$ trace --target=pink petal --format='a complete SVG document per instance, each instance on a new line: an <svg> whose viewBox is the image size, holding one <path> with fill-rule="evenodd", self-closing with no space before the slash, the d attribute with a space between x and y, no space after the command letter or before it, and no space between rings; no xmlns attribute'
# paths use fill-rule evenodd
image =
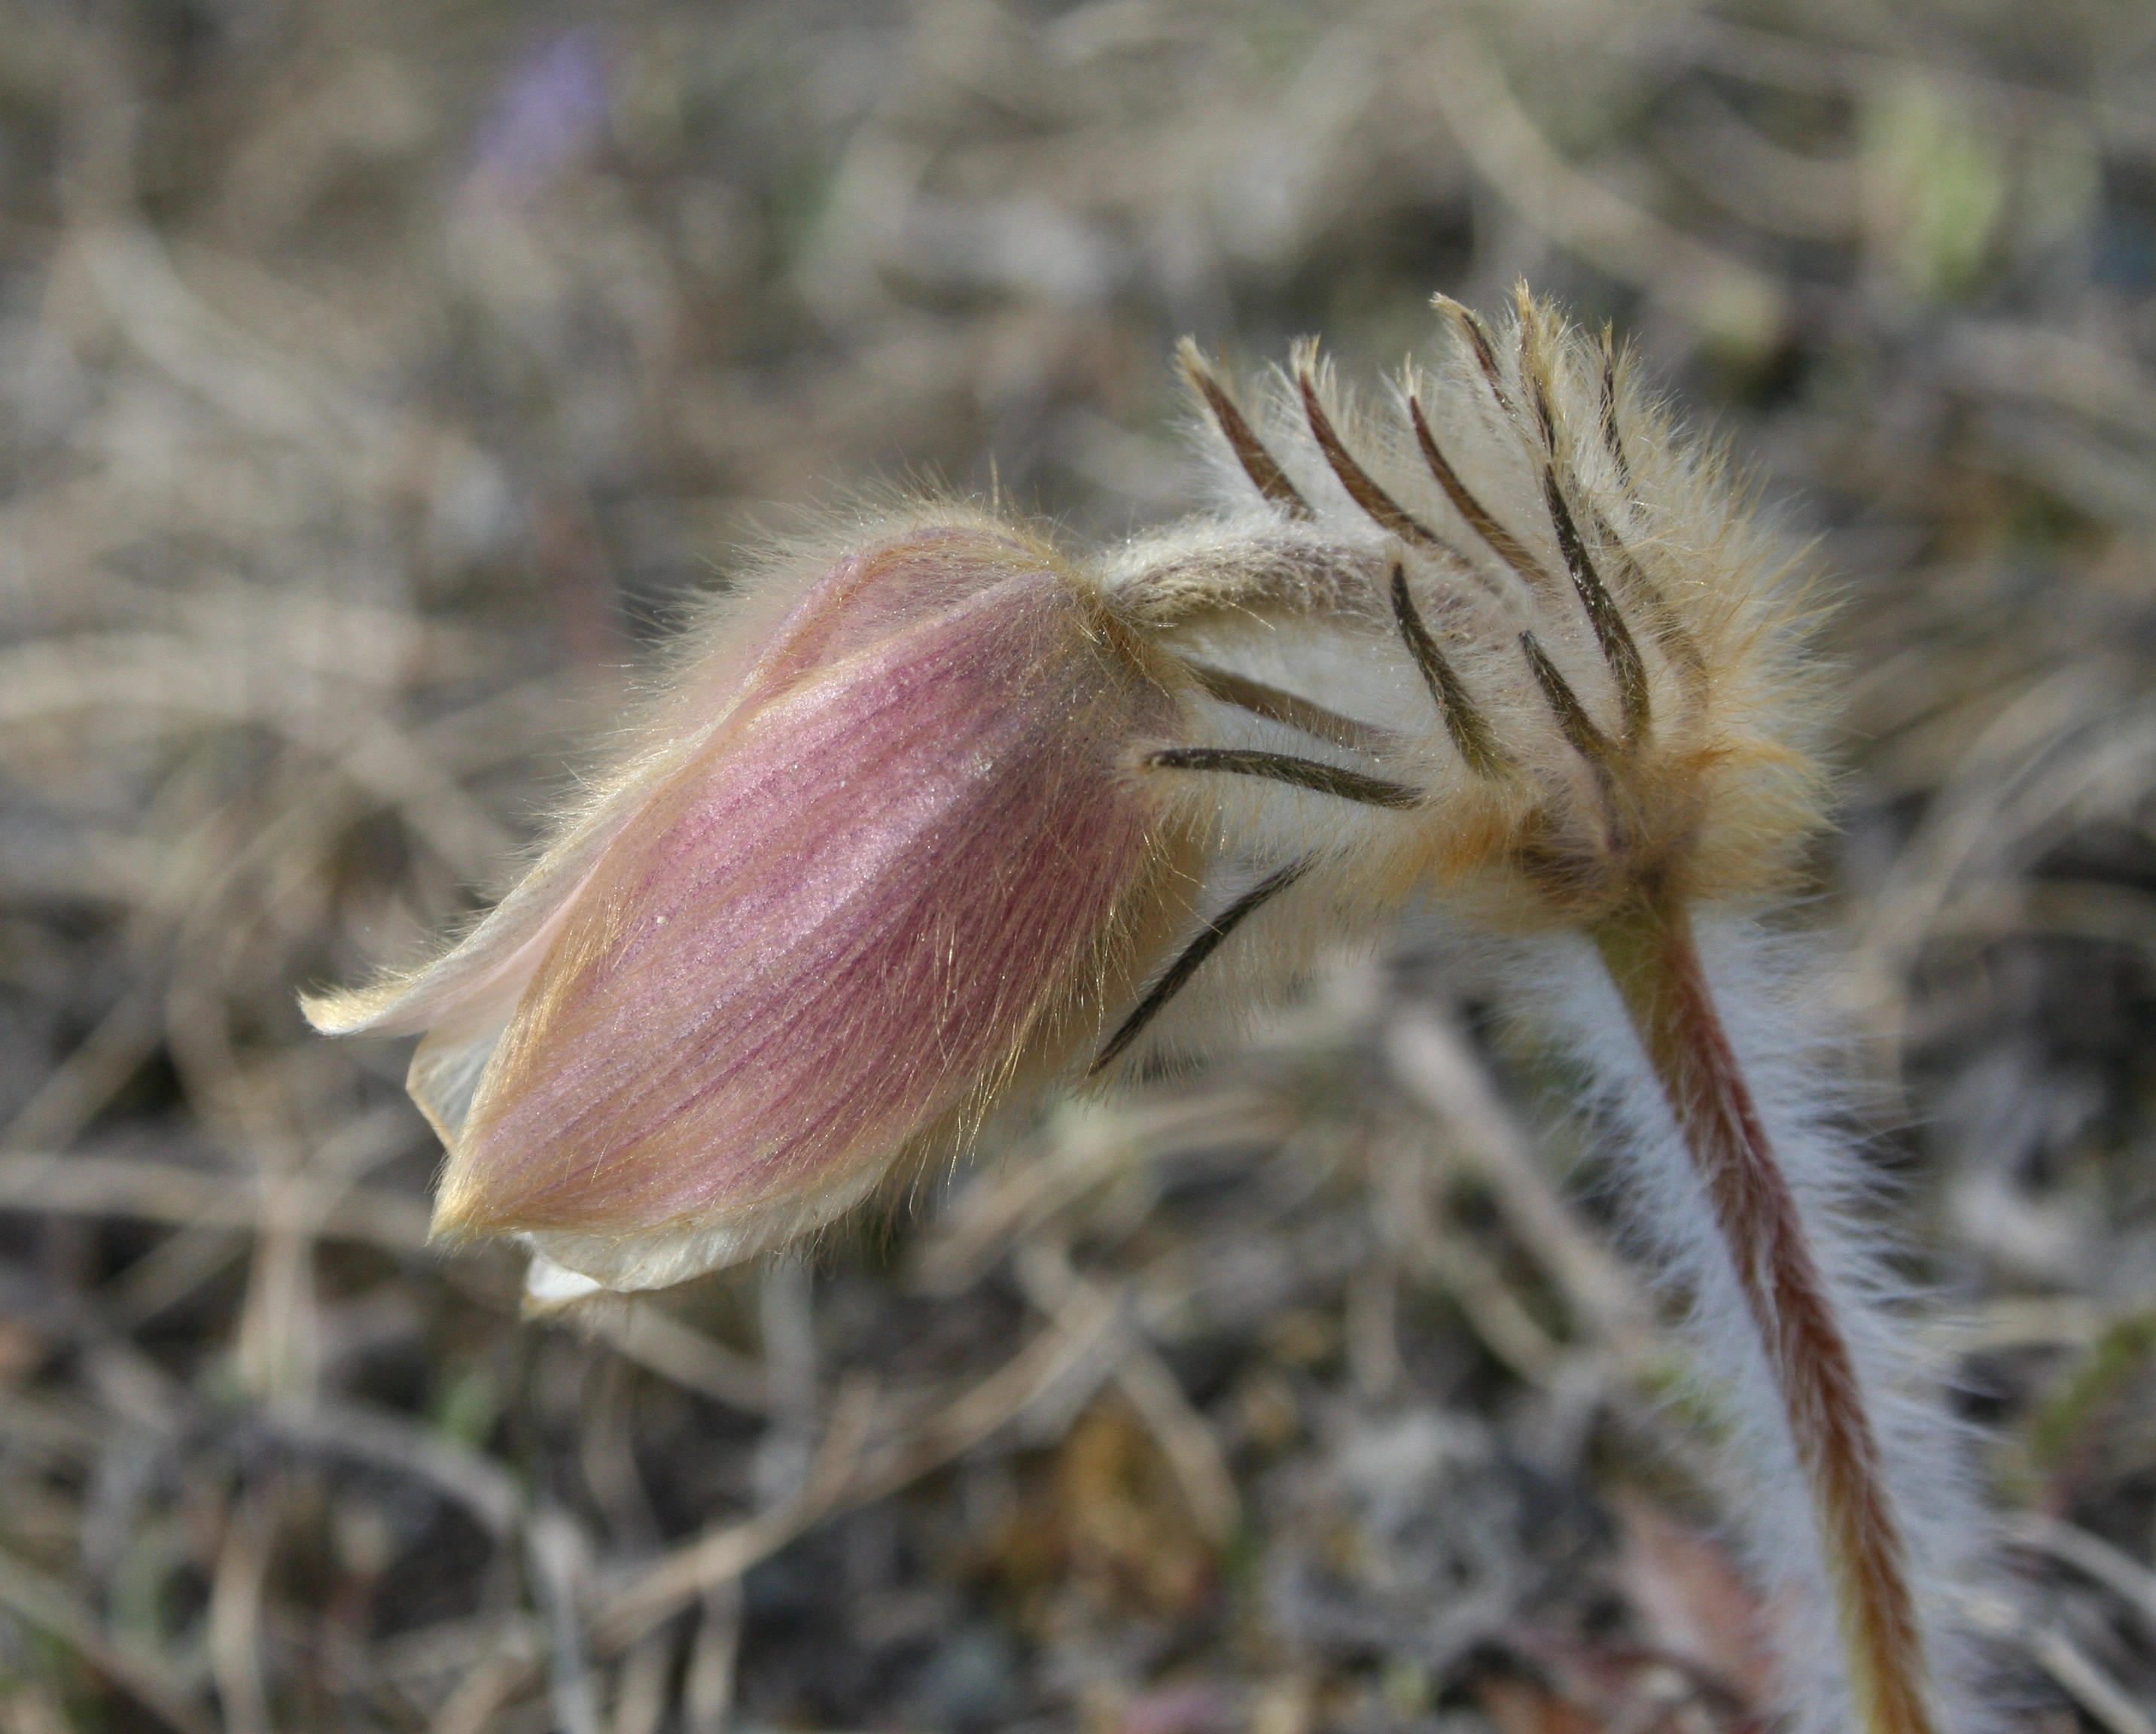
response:
<svg viewBox="0 0 2156 1734"><path fill-rule="evenodd" d="M453 1020L461 1031L457 1056L445 1059L442 1041L417 1057L410 1087L439 1129L459 1122L473 1084L474 1029L499 1033L560 930L564 914L603 851L685 756L731 716L766 702L820 668L870 646L982 587L984 571L1004 572L1027 551L1019 541L968 524L925 525L841 557L834 563L808 562L721 608L700 637L705 641L688 676L664 701L644 731L660 744L630 763L472 932L431 963L361 989L304 997L303 1011L324 1034L409 1034ZM483 1065L491 1039L475 1056Z"/></svg>
<svg viewBox="0 0 2156 1734"><path fill-rule="evenodd" d="M405 1034L427 1029L457 1012L490 1003L505 1019L557 935L572 897L644 796L639 789L619 791L560 840L467 937L431 963L365 988L303 997L302 1008L315 1028L326 1034Z"/></svg>
<svg viewBox="0 0 2156 1734"><path fill-rule="evenodd" d="M912 1138L980 1109L1045 1020L1075 1003L1089 1028L1060 1033L1065 1045L1091 1034L1116 944L1130 936L1127 896L1162 848L1155 811L1122 763L1134 736L1168 726L1173 701L1114 645L1087 601L1063 578L968 530L962 546L878 550L798 632L784 633L745 685L783 696L748 703L662 782L582 886L487 1070L452 1154L437 1219L454 1230L566 1229L612 1236L770 1212L793 1198L857 1191ZM1009 575L981 588L984 559Z"/></svg>

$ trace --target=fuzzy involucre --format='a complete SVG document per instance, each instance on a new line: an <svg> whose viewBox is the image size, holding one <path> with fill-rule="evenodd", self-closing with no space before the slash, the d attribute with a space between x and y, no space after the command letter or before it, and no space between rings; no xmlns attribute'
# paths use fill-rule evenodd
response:
<svg viewBox="0 0 2156 1734"><path fill-rule="evenodd" d="M1826 697L1804 641L1810 602L1786 556L1730 485L1720 454L1681 443L1620 357L1522 295L1512 328L1494 332L1462 307L1440 302L1457 341L1435 368L1407 368L1378 411L1353 403L1306 345L1245 411L1188 346L1183 364L1206 413L1223 511L1122 549L1103 570L1115 604L1200 664L1289 689L1353 725L1325 746L1287 722L1265 731L1273 743L1409 785L1418 800L1316 845L1357 884L1358 901L1390 906L1411 888L1437 892L1476 921L1516 932L1588 924L1652 880L1685 900L1750 903L1783 887L1797 844L1821 822L1823 779L1811 753ZM1265 800L1267 845L1295 848L1297 817L1322 814L1312 832L1338 832L1339 808ZM1260 726L1232 700L1220 724L1255 741Z"/></svg>

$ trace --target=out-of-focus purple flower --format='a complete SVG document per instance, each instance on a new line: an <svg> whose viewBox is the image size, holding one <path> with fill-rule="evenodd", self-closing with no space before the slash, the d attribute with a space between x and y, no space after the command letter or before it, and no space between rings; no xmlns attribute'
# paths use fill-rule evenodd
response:
<svg viewBox="0 0 2156 1734"><path fill-rule="evenodd" d="M605 124L608 107L603 56L598 31L582 27L555 36L524 57L511 71L475 132L473 167L466 186L510 203L531 196L560 169L593 146Z"/></svg>

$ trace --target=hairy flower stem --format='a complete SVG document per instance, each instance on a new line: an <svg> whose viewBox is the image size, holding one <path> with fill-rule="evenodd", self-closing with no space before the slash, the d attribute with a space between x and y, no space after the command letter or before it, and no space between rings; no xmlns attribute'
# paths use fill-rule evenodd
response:
<svg viewBox="0 0 2156 1734"><path fill-rule="evenodd" d="M1886 1487L1878 1445L1846 1337L1806 1234L1799 1204L1773 1149L1708 988L1686 909L1676 900L1646 895L1597 925L1593 936L1669 1102L1718 1227L1785 1408L1793 1443L1810 1487L1863 1734L1933 1734L1926 1662L1910 1588L1903 1539Z"/></svg>

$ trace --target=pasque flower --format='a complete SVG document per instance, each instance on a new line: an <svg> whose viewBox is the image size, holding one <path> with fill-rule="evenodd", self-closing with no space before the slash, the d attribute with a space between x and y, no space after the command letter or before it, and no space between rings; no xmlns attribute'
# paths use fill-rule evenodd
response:
<svg viewBox="0 0 2156 1734"><path fill-rule="evenodd" d="M1909 1400L1875 1249L1858 1227L1866 1194L1796 1008L1795 972L1758 921L1823 814L1814 751L1828 695L1805 640L1808 594L1714 456L1680 439L1616 355L1522 295L1505 331L1441 300L1454 342L1435 371L1409 370L1378 414L1346 403L1309 346L1248 408L1191 348L1183 357L1222 487L1216 510L1082 565L1012 526L959 509L920 509L789 556L690 639L621 766L485 921L431 966L307 1008L326 1030L424 1031L410 1086L449 1147L436 1220L443 1234L518 1233L535 1249L542 1289L655 1287L749 1255L831 1219L891 1174L949 1152L1039 1082L1197 1048L1290 982L1319 947L1373 933L1415 905L1504 937L1524 992L1583 1061L1627 1155L1640 1239L1690 1313L1705 1386L1725 1408L1759 1493L1745 1511L1758 1573L1779 1593L1789 1705L1803 1733L1927 1734L1954 1698L1936 1611L1973 1545L1936 1409Z"/></svg>
<svg viewBox="0 0 2156 1734"><path fill-rule="evenodd" d="M850 552L805 551L698 634L624 764L480 927L433 964L362 992L310 1000L310 1018L334 1033L424 1031L409 1086L449 1148L434 1219L439 1234L522 1234L555 1289L665 1285L783 1242L855 1204L900 1162L944 1153L1013 1089L1085 1049L1183 916L1190 848L1154 784L1131 770L1137 746L1174 736L1180 698L1175 666L1118 623L1055 552L1019 532L954 509L864 527Z"/></svg>

